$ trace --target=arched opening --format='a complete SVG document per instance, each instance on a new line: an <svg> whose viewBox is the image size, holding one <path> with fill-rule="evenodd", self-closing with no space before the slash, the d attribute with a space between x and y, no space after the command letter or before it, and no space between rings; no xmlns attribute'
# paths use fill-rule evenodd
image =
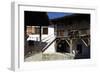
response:
<svg viewBox="0 0 100 73"><path fill-rule="evenodd" d="M77 44L77 48L78 54L82 54L82 44Z"/></svg>
<svg viewBox="0 0 100 73"><path fill-rule="evenodd" d="M56 51L56 52L65 53L70 53L69 45L67 44L66 40L61 40L58 44L57 42Z"/></svg>

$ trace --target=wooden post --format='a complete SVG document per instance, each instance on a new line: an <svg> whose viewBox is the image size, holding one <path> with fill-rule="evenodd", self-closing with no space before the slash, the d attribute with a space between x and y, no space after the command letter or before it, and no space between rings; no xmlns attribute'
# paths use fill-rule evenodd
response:
<svg viewBox="0 0 100 73"><path fill-rule="evenodd" d="M42 36L41 31L41 25L40 28L40 44L42 40L41 39L42 37L41 34Z"/></svg>
<svg viewBox="0 0 100 73"><path fill-rule="evenodd" d="M70 39L70 53L72 53L73 45L73 41L74 40Z"/></svg>
<svg viewBox="0 0 100 73"><path fill-rule="evenodd" d="M83 43L84 43L86 47L88 47L88 43L85 42L84 39L81 39Z"/></svg>
<svg viewBox="0 0 100 73"><path fill-rule="evenodd" d="M88 37L88 47L90 44L90 39Z"/></svg>

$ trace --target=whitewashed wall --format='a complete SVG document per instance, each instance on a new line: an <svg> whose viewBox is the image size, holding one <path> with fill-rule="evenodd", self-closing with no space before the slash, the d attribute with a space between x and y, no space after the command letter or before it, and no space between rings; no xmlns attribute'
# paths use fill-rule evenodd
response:
<svg viewBox="0 0 100 73"><path fill-rule="evenodd" d="M49 26L48 31L48 35L51 35L47 37L50 37L51 36L50 42L51 41L53 41L55 37L54 34L54 26L52 25L53 26ZM46 49L44 53L54 53L55 51L55 42L53 42L49 47L47 50Z"/></svg>

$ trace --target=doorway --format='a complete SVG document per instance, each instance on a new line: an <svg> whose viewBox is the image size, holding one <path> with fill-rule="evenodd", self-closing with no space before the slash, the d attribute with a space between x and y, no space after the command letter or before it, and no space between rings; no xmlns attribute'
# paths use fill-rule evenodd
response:
<svg viewBox="0 0 100 73"><path fill-rule="evenodd" d="M57 46L56 47L56 52L65 53L70 53L70 51L69 46L65 40L61 40L58 44L56 41Z"/></svg>
<svg viewBox="0 0 100 73"><path fill-rule="evenodd" d="M77 44L77 50L78 54L82 54L82 44Z"/></svg>

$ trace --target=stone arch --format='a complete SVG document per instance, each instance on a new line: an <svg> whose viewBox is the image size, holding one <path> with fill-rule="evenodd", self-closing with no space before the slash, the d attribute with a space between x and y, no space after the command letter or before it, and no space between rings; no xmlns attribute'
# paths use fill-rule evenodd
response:
<svg viewBox="0 0 100 73"><path fill-rule="evenodd" d="M66 40L60 40L59 44L58 42L56 48L56 52L65 53L70 53L70 49L68 44L67 44Z"/></svg>

